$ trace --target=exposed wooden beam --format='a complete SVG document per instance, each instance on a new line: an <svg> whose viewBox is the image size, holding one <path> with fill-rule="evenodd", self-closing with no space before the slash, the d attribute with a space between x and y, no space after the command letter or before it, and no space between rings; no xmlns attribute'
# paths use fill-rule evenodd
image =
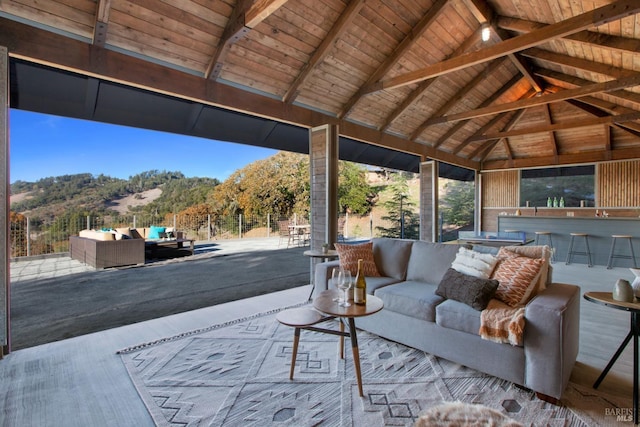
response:
<svg viewBox="0 0 640 427"><path fill-rule="evenodd" d="M491 151L501 140L497 140L489 144L479 145L468 157L469 159L473 159L480 154L483 153L482 159L491 152ZM503 127L501 131L507 131L512 129L524 115L527 110L523 109L515 112L505 126ZM473 136L466 139L464 143L466 145L474 142L474 136L478 136L483 134L491 127L483 127L476 132ZM522 100L536 95L536 91L530 91L521 97ZM509 151L511 157L512 154L508 143L506 147ZM500 113L503 114L510 114L508 113Z"/></svg>
<svg viewBox="0 0 640 427"><path fill-rule="evenodd" d="M549 141L553 154L556 155L558 154L558 146L557 141L555 137L555 133L552 131L550 131L549 134L550 141ZM543 108L544 108L543 113L545 117L545 120L549 126L553 125L552 115L551 114L550 105L546 104Z"/></svg>
<svg viewBox="0 0 640 427"><path fill-rule="evenodd" d="M511 112L504 112L506 113L501 113L495 116L479 129L474 135L481 135L488 131L499 122L505 118ZM452 150L453 154L457 154L470 144L474 142L473 137L467 138L461 143Z"/></svg>
<svg viewBox="0 0 640 427"><path fill-rule="evenodd" d="M215 53L208 65L205 71L205 78L214 80L219 76L224 62L232 45L247 35L251 29L260 23L284 4L287 0L245 0L238 0L216 49Z"/></svg>
<svg viewBox="0 0 640 427"><path fill-rule="evenodd" d="M92 43L97 46L104 47L106 42L107 34L108 30L109 16L111 8L111 4L112 0L98 0L95 19L93 39Z"/></svg>
<svg viewBox="0 0 640 427"><path fill-rule="evenodd" d="M593 84L593 82L579 78L580 77L571 76L561 73L546 69L537 69L535 73L542 77L566 84L565 86L569 86L573 88L578 87L584 87ZM607 93L609 96L617 98L621 100L632 102L640 105L640 94L634 92L623 90L614 90Z"/></svg>
<svg viewBox="0 0 640 427"><path fill-rule="evenodd" d="M523 55L538 60L572 68L609 76L616 78L621 78L640 74L635 71L617 67L580 58L573 57L537 48L531 48L520 53Z"/></svg>
<svg viewBox="0 0 640 427"><path fill-rule="evenodd" d="M481 156L481 163L485 161L485 160L498 143L504 141L505 149L507 152L508 160L511 161L513 160L513 154L511 149L506 139L500 139L486 145L485 150L481 144L469 157L471 160L480 154ZM515 127L519 121L525 114L526 110L519 110L512 116L508 123L504 126L503 131L508 131Z"/></svg>
<svg viewBox="0 0 640 427"><path fill-rule="evenodd" d="M511 111L549 103L562 101L573 98L577 98L588 95L600 92L609 92L628 87L640 85L640 75L636 75L602 83L597 83L572 89L569 89L552 94L548 94L532 98L473 110L440 117L433 118L427 121L427 126L437 124L477 117L495 114L506 111Z"/></svg>
<svg viewBox="0 0 640 427"><path fill-rule="evenodd" d="M556 165L602 162L612 160L617 160L638 159L640 156L640 148L631 148L629 149L618 149L608 152L604 150L600 151L589 151L577 153L565 154L561 154L557 156L549 156L530 158L521 158L510 160L492 160L483 162L482 171L503 169L510 168L521 168L548 167Z"/></svg>
<svg viewBox="0 0 640 427"><path fill-rule="evenodd" d="M586 30L562 37L566 39L593 45L622 52L637 53L640 49L640 39L629 38L601 33ZM515 18L500 16L497 20L497 25L502 29L523 33L529 32L546 27L547 24L523 20Z"/></svg>
<svg viewBox="0 0 640 427"><path fill-rule="evenodd" d="M625 107L592 97L585 97L578 100L574 99L567 100L566 102L595 117L607 117L614 114L622 114L631 113L636 111ZM609 126L615 127L640 139L640 124L633 122L626 122L622 124L616 123Z"/></svg>
<svg viewBox="0 0 640 427"><path fill-rule="evenodd" d="M525 34L504 41L476 52L468 53L419 70L376 83L369 88L370 92L382 90L388 90L419 82L426 79L469 67L541 44L553 39L566 36L594 26L598 26L608 22L630 16L640 12L640 3L636 0L621 0L588 12Z"/></svg>
<svg viewBox="0 0 640 427"><path fill-rule="evenodd" d="M502 41L512 38L506 31L501 29L496 26L494 21L496 16L494 9L484 0L464 0L471 12L476 18L481 25L490 25L492 32ZM534 74L530 65L526 60L515 53L510 53L507 56L520 72L529 82L536 92L542 93L544 88L542 81Z"/></svg>
<svg viewBox="0 0 640 427"><path fill-rule="evenodd" d="M342 136L386 148L438 160L477 170L480 163L466 159L393 135L296 105L289 105L279 100L244 90L117 52L95 46L11 20L0 17L0 46L6 46L11 57L61 69L166 95L262 117L307 128L323 124L338 124Z"/></svg>
<svg viewBox="0 0 640 427"><path fill-rule="evenodd" d="M351 25L353 21L358 15L364 5L364 0L352 0L339 17L329 32L315 51L307 63L303 67L301 71L288 89L283 98L285 103L292 103L297 95L298 90L304 83L316 66L317 64L321 63L334 45L336 41Z"/></svg>
<svg viewBox="0 0 640 427"><path fill-rule="evenodd" d="M255 1L244 14L244 25L249 28L253 28L266 19L289 0L255 0Z"/></svg>
<svg viewBox="0 0 640 427"><path fill-rule="evenodd" d="M505 84L497 91L479 105L479 109L490 105L496 100L508 91L522 79L522 76L516 74L510 81ZM457 122L444 134L438 139L434 145L435 148L437 148L444 143L450 138L458 131L464 127L471 119L465 119Z"/></svg>
<svg viewBox="0 0 640 427"><path fill-rule="evenodd" d="M490 74L504 64L504 60L496 60L492 62L473 78L472 80L459 90L451 97L432 115L436 117L440 117L444 115L461 100ZM415 140L427 127L428 118L414 130L409 139Z"/></svg>
<svg viewBox="0 0 640 427"><path fill-rule="evenodd" d="M548 132L592 126L602 124L610 124L636 120L640 119L640 112L634 112L625 114L594 118L569 121L559 123L543 125L489 134L479 135L471 138L475 141L483 141L508 137L514 136L518 136L537 133Z"/></svg>
<svg viewBox="0 0 640 427"><path fill-rule="evenodd" d="M384 124L379 128L383 131L386 131L396 119L402 115L415 101L421 97L436 80L436 78L428 79L420 83L418 87L407 96L401 103L386 119ZM463 53L477 44L481 37L480 31L476 31L473 35L465 40L449 57L453 57Z"/></svg>

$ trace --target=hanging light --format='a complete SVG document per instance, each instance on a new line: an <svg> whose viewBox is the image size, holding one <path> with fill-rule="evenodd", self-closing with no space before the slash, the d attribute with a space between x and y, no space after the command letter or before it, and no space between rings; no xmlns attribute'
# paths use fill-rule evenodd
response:
<svg viewBox="0 0 640 427"><path fill-rule="evenodd" d="M482 40L483 42L487 42L490 38L491 36L491 28L489 24L488 23L484 23L486 24L483 24L481 34Z"/></svg>

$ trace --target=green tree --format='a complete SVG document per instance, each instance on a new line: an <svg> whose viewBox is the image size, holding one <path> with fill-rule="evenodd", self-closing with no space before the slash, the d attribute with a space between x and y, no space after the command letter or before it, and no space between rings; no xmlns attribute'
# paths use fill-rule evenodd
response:
<svg viewBox="0 0 640 427"><path fill-rule="evenodd" d="M475 206L475 194L474 183L455 180L448 180L444 187L444 194L440 201L440 210L443 216L444 223L458 227L464 226L473 223L473 219Z"/></svg>
<svg viewBox="0 0 640 427"><path fill-rule="evenodd" d="M409 239L419 239L419 215L415 212L416 208L415 203L409 198L409 188L406 174L394 174L393 181L390 187L392 195L390 199L383 203L383 205L388 213L380 218L390 224L390 227L376 226L382 237L397 238L403 237Z"/></svg>
<svg viewBox="0 0 640 427"><path fill-rule="evenodd" d="M370 186L367 182L366 173L366 169L362 166L354 163L342 161L339 165L339 185L338 189L339 209L339 213L351 213L361 215L366 214L371 210L375 194Z"/></svg>

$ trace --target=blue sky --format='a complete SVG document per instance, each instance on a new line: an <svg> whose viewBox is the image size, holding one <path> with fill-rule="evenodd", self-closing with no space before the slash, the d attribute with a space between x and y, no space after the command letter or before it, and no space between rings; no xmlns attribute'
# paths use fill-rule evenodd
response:
<svg viewBox="0 0 640 427"><path fill-rule="evenodd" d="M48 115L12 109L10 113L10 179L12 183L18 180L33 182L46 177L84 173L101 174L124 179L141 172L151 170L181 171L186 177L211 177L223 181L236 170L254 161L269 157L278 151L263 148L140 129Z"/></svg>

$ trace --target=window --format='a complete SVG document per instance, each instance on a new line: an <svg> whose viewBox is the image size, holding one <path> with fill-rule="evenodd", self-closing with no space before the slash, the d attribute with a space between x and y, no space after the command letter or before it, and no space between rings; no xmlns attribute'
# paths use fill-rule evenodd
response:
<svg viewBox="0 0 640 427"><path fill-rule="evenodd" d="M522 170L520 185L520 205L525 207L528 200L530 207L546 207L548 198L559 200L563 198L566 207L580 207L583 200L585 206L593 207L595 202L595 165L587 165L583 166Z"/></svg>

